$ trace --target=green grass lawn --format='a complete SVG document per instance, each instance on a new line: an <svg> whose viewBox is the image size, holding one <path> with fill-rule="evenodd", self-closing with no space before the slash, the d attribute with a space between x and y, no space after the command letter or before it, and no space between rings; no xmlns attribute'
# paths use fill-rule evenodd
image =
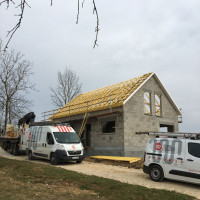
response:
<svg viewBox="0 0 200 200"><path fill-rule="evenodd" d="M0 157L0 199L6 200L13 199L17 200L30 199L44 199L46 200L57 199L89 200L97 199L114 200L128 200L135 199L139 200L144 199L154 200L167 199L196 199L193 197L177 193L164 190L150 189L140 186L123 183L113 180L92 176L85 175L55 167L30 162L22 161L11 160L4 158Z"/></svg>

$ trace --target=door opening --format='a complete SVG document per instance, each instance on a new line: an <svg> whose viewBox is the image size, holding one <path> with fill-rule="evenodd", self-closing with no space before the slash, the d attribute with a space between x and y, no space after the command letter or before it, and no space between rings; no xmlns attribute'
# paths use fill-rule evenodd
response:
<svg viewBox="0 0 200 200"><path fill-rule="evenodd" d="M86 132L85 145L86 147L90 147L91 145L91 124L86 124Z"/></svg>
<svg viewBox="0 0 200 200"><path fill-rule="evenodd" d="M160 124L160 132L174 132L174 126L172 125Z"/></svg>

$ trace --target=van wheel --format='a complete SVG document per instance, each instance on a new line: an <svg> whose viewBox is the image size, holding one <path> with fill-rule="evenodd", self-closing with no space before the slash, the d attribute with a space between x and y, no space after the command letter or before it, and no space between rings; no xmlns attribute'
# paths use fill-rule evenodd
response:
<svg viewBox="0 0 200 200"><path fill-rule="evenodd" d="M18 148L17 144L14 144L13 147L13 154L14 156L18 155Z"/></svg>
<svg viewBox="0 0 200 200"><path fill-rule="evenodd" d="M28 156L29 160L33 160L34 159L32 151L29 151Z"/></svg>
<svg viewBox="0 0 200 200"><path fill-rule="evenodd" d="M14 150L14 144L11 144L11 149L10 153L13 154Z"/></svg>
<svg viewBox="0 0 200 200"><path fill-rule="evenodd" d="M157 165L153 165L155 166L150 167L149 175L152 180L158 182L163 180L164 179L164 175L163 171L161 167Z"/></svg>
<svg viewBox="0 0 200 200"><path fill-rule="evenodd" d="M52 154L50 160L51 164L53 165L57 165L58 163L57 159L55 155L56 154Z"/></svg>
<svg viewBox="0 0 200 200"><path fill-rule="evenodd" d="M3 149L6 150L7 150L7 143L5 142L3 142Z"/></svg>

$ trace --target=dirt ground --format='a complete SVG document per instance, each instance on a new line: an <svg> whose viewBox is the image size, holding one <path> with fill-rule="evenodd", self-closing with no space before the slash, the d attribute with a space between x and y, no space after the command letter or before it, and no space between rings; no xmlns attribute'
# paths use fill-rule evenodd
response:
<svg viewBox="0 0 200 200"><path fill-rule="evenodd" d="M169 190L174 191L181 193L190 195L195 197L200 200L200 186L191 184L178 182L167 180L166 180L162 182L154 182L150 180L149 176L143 173L142 169L135 169L131 167L131 168L124 166L118 166L110 165L109 163L91 162L91 160L87 161L84 161L80 164L71 163L59 165L56 167L60 167L64 169L70 170L89 175L93 175L106 178L112 179L123 182L131 184L139 185L144 186L148 188L152 188ZM1 148L0 149L0 156L1 156L12 159L21 160L28 160L27 156L13 156L6 152ZM42 160L36 160L30 162L36 162L49 165L49 162Z"/></svg>

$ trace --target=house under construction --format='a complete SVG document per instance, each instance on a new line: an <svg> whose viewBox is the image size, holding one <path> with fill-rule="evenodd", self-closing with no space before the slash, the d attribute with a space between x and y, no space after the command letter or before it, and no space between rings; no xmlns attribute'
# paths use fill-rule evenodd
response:
<svg viewBox="0 0 200 200"><path fill-rule="evenodd" d="M179 117L182 114L155 73L149 73L139 77L135 78L109 86L81 94L80 94L51 116L50 119L55 122L69 122L82 139L88 155L101 155L124 156L142 156L148 137L143 135L136 135L135 132L142 131L160 131L164 126L168 132L178 132Z"/></svg>

